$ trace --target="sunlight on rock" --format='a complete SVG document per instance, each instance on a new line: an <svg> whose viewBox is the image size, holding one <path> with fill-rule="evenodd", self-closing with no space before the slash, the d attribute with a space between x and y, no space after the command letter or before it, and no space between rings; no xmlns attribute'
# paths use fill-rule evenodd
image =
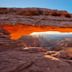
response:
<svg viewBox="0 0 72 72"><path fill-rule="evenodd" d="M49 55L44 55L45 58L48 58L52 60L55 60L59 61L59 59L51 56Z"/></svg>

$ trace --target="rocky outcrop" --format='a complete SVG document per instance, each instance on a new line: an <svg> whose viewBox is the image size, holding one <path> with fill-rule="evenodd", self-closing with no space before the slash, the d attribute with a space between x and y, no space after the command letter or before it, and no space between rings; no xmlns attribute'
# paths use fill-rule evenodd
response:
<svg viewBox="0 0 72 72"><path fill-rule="evenodd" d="M0 14L12 14L21 15L28 16L41 15L46 15L57 16L61 16L68 17L68 18L72 17L71 14L70 15L67 11L59 10L61 11L57 10L53 10L44 8L0 8Z"/></svg>
<svg viewBox="0 0 72 72"><path fill-rule="evenodd" d="M10 39L9 33L2 29L0 29L0 52L10 50L17 49L22 46L19 45L14 41Z"/></svg>
<svg viewBox="0 0 72 72"><path fill-rule="evenodd" d="M55 31L68 32L72 32L72 14L71 14L66 11L53 10L49 9L41 8L0 8L0 28L2 28L9 32L10 34L11 39L18 39L23 36L26 35L28 35L33 32L37 32L50 31Z"/></svg>
<svg viewBox="0 0 72 72"><path fill-rule="evenodd" d="M57 36L60 38L55 37L53 38L46 37L49 36L48 34L45 38L41 36L36 37L32 36L24 36L17 40L16 40L19 45L23 47L42 47L46 48L50 50L56 51L63 50L61 49L72 47L72 36L68 37L61 37ZM52 34L51 36L53 37Z"/></svg>
<svg viewBox="0 0 72 72"><path fill-rule="evenodd" d="M22 24L30 25L39 26L44 26L44 25L48 26L52 26L65 27L72 27L72 14L70 14L66 11L61 11L48 9L40 8L0 8L0 24L13 24L14 25L19 23Z"/></svg>
<svg viewBox="0 0 72 72"><path fill-rule="evenodd" d="M64 28L64 27L50 26L38 26L40 25L36 26L35 26L23 24L10 25L6 24L8 25L2 25L2 28L9 32L10 34L11 39L15 39L15 40L20 38L26 35L29 35L34 32L42 32L51 31L55 31L68 32L72 32L72 28L70 27Z"/></svg>
<svg viewBox="0 0 72 72"><path fill-rule="evenodd" d="M42 47L24 47L26 46L24 45L28 46L29 43L29 46L30 46L30 42L32 42L32 45L36 46L37 43L38 43L38 39L36 38L32 38L30 35L30 37L28 36L20 38L20 40L18 41L14 41L9 38L9 33L2 29L0 31L0 72L72 72L72 48L65 48L64 50L56 51L49 51L49 49ZM72 39L65 38L66 42L71 40ZM35 41L36 43L34 43Z"/></svg>
<svg viewBox="0 0 72 72"><path fill-rule="evenodd" d="M72 60L70 59L65 59L61 57L56 57L58 56L55 57L51 55L49 55L44 52L37 52L33 51L35 52L23 51L16 51L10 50L12 51L8 51L0 52L0 71L3 72L72 72ZM56 51L55 53L57 54Z"/></svg>
<svg viewBox="0 0 72 72"><path fill-rule="evenodd" d="M40 47L39 41L40 42L38 38L30 36L26 35L28 36L24 36L17 40L16 40L21 46L26 47Z"/></svg>
<svg viewBox="0 0 72 72"><path fill-rule="evenodd" d="M72 28L72 14L70 14L66 11L60 11L47 9L41 8L23 8L25 9L17 8L0 8L0 72L72 72L72 42L72 38L65 38L61 40L52 40L51 42L46 40L46 41L42 38L41 42L39 37L39 39L31 36L26 36L26 37L23 35L28 34L37 31L57 30L59 30L60 27L62 31L63 30L66 29L67 31L72 31L71 26ZM52 46L56 48L57 49L52 49L55 51L49 51L48 47L46 49L45 45L47 46ZM19 38L21 39L16 40L12 40L13 37ZM57 48L60 46L61 49ZM61 48L64 46L66 48ZM68 30L67 29L68 27ZM20 38L21 37L23 38Z"/></svg>

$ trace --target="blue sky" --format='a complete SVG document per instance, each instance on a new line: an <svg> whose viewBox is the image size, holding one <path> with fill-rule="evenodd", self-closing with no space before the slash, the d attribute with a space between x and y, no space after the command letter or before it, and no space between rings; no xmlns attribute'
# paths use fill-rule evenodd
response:
<svg viewBox="0 0 72 72"><path fill-rule="evenodd" d="M30 7L36 7L45 8L54 9L63 10L67 10L67 11L72 13L72 0L0 0L0 7L20 7L18 8L23 7L21 8Z"/></svg>

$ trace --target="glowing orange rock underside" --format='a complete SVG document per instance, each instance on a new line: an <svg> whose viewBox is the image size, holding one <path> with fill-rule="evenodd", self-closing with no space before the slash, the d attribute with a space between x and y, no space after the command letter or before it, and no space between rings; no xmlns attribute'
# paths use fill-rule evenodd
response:
<svg viewBox="0 0 72 72"><path fill-rule="evenodd" d="M55 31L68 32L72 32L72 28L63 28L59 27L47 26L38 26L24 25L19 24L15 25L6 25L2 26L3 28L9 32L10 32L10 35L11 39L17 39L21 37L22 36L27 35L33 32L40 32L51 31Z"/></svg>

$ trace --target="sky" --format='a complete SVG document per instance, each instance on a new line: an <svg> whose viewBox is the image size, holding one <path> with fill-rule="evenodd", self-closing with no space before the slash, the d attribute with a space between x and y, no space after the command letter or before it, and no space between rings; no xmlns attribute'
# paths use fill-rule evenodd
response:
<svg viewBox="0 0 72 72"><path fill-rule="evenodd" d="M72 36L72 32L65 32L53 31L49 31L45 32L34 32L29 35L38 35L49 34L53 34L64 35L71 34Z"/></svg>
<svg viewBox="0 0 72 72"><path fill-rule="evenodd" d="M55 9L62 10L66 10L71 13L72 13L72 0L0 0L0 7L11 7L20 8L31 7L44 8Z"/></svg>

